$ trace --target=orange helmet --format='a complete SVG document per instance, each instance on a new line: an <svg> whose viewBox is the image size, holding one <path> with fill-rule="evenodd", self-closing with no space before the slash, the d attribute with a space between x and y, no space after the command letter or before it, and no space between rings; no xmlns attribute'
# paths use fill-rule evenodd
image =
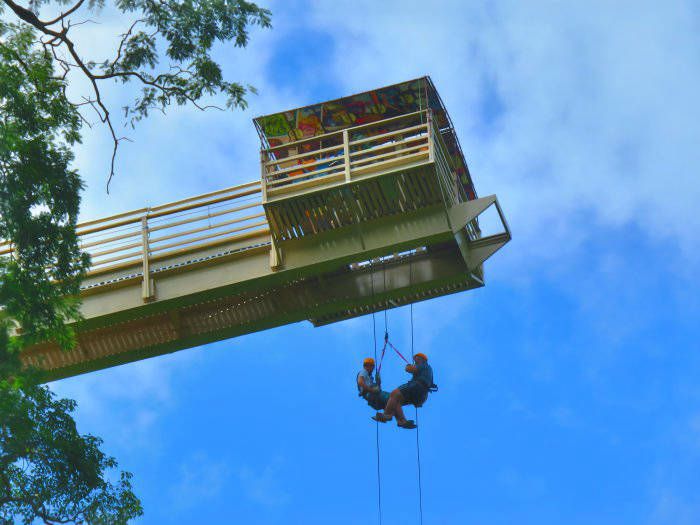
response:
<svg viewBox="0 0 700 525"><path fill-rule="evenodd" d="M369 364L374 365L375 363L374 359L370 357L364 358L363 365L365 365Z"/></svg>
<svg viewBox="0 0 700 525"><path fill-rule="evenodd" d="M419 357L426 361L427 363L428 359L427 356L423 353L419 353L421 352L414 354L414 357Z"/></svg>

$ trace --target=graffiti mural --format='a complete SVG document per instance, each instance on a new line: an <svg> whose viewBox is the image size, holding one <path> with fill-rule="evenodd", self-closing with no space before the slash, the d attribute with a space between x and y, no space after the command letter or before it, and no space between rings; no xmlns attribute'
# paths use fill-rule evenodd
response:
<svg viewBox="0 0 700 525"><path fill-rule="evenodd" d="M256 118L254 122L263 142L263 148L281 146L285 144L389 118L430 108L435 122L440 131L452 161L456 174L469 198L475 198L476 194L462 151L445 108L430 78L425 77L326 102ZM275 156L282 157L296 153L295 149L286 152L280 149Z"/></svg>

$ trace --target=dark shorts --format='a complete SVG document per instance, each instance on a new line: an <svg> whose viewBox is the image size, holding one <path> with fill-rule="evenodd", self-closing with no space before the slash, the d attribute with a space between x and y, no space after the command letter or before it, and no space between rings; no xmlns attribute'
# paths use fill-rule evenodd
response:
<svg viewBox="0 0 700 525"><path fill-rule="evenodd" d="M370 393L363 396L366 400L369 406L376 410L382 410L385 408L390 395L388 392L380 391Z"/></svg>
<svg viewBox="0 0 700 525"><path fill-rule="evenodd" d="M416 406L421 406L426 401L428 394L428 389L423 384L416 381L408 381L410 382L400 385L398 388L407 404L412 404Z"/></svg>

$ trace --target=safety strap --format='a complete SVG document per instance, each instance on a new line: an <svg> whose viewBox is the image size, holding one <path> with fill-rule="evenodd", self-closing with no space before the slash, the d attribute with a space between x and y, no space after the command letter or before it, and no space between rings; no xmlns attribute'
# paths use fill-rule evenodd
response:
<svg viewBox="0 0 700 525"><path fill-rule="evenodd" d="M402 360L408 364L410 364L408 360L395 348L391 342L388 342L389 346L397 353Z"/></svg>
<svg viewBox="0 0 700 525"><path fill-rule="evenodd" d="M381 354L378 367L377 370L377 375L379 375L380 374L386 349L388 342L388 335L385 335L385 343L381 351Z"/></svg>
<svg viewBox="0 0 700 525"><path fill-rule="evenodd" d="M385 339L384 337L385 342L381 352L380 360L378 365L377 374L381 373L381 369L387 346L394 350L401 359L408 364L410 364L409 362L400 352L389 340L389 336L388 332L385 332Z"/></svg>

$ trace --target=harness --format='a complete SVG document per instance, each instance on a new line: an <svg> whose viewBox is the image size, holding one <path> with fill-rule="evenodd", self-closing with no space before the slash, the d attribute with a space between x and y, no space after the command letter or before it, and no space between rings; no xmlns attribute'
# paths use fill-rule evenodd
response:
<svg viewBox="0 0 700 525"><path fill-rule="evenodd" d="M384 343L381 353L376 375L379 376L383 362L387 346L391 348L406 364L411 364L401 353L389 340L389 336L388 332L385 332ZM438 386L433 382L429 385L426 384L426 382L419 379L411 379L420 384L426 388L428 393L434 393L438 391Z"/></svg>
<svg viewBox="0 0 700 525"><path fill-rule="evenodd" d="M366 399L365 395L369 395L369 393L365 394L364 395L361 388L358 383L357 385L357 380L359 377L361 373L362 372L358 372L356 375L356 379L355 380L358 391L358 396ZM370 378L372 378L371 374L370 373ZM375 384L376 386L376 382L375 380Z"/></svg>

